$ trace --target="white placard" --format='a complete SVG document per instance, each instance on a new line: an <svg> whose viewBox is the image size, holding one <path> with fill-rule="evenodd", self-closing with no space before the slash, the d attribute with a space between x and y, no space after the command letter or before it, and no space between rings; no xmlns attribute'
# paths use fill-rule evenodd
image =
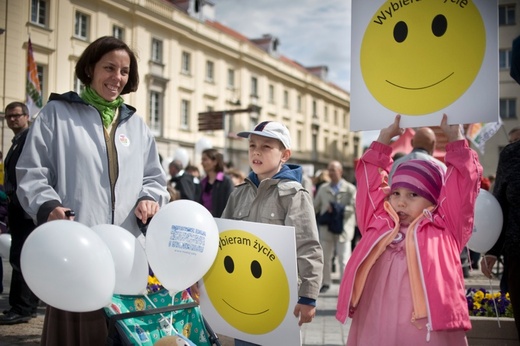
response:
<svg viewBox="0 0 520 346"><path fill-rule="evenodd" d="M496 0L400 0L382 1L352 0L351 130L378 130L391 124L396 114L401 114L401 127L438 126L445 112L448 116L448 123L496 122L499 116L498 25L498 5Z"/></svg>
<svg viewBox="0 0 520 346"><path fill-rule="evenodd" d="M257 223L215 218L220 234L219 250L213 266L199 283L201 292L200 301L201 311L214 331L220 334L262 345L280 345L297 346L301 345L301 337L297 318L292 314L298 298L295 233L294 227Z"/></svg>

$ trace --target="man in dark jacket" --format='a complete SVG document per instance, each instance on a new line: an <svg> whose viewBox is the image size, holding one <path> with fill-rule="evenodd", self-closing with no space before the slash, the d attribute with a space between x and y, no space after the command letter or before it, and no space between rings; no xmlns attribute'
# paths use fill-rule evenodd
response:
<svg viewBox="0 0 520 346"><path fill-rule="evenodd" d="M198 200L197 189L193 176L185 171L182 162L176 159L169 164L169 172L171 176L170 183L173 188L178 191L180 195L180 199L186 199L194 201Z"/></svg>
<svg viewBox="0 0 520 346"><path fill-rule="evenodd" d="M10 263L12 267L12 274L9 298L10 309L5 311L3 315L0 315L0 325L7 325L28 322L31 318L36 316L39 300L30 289L27 284L22 275L20 264L20 260L22 248L25 241L29 235L35 228L33 221L25 212L20 205L16 194L17 184L15 168L25 142L29 127L29 114L27 106L23 103L19 102L12 102L5 108L5 119L9 128L13 131L14 137L12 141L12 145L5 158L4 169L5 191L8 197L8 227L11 234Z"/></svg>

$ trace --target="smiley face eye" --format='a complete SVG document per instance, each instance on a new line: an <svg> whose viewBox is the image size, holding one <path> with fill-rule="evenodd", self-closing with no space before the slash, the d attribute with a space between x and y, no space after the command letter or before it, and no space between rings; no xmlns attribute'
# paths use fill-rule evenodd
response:
<svg viewBox="0 0 520 346"><path fill-rule="evenodd" d="M408 30L407 24L403 21L399 21L399 22L395 24L393 34L394 38L396 42L401 43L407 38Z"/></svg>
<svg viewBox="0 0 520 346"><path fill-rule="evenodd" d="M224 259L224 266L227 272L231 274L234 270L234 263L233 259L229 256L226 256Z"/></svg>
<svg viewBox="0 0 520 346"><path fill-rule="evenodd" d="M261 277L262 273L262 268L259 262L255 260L254 259L251 263L251 272L253 276L257 279Z"/></svg>
<svg viewBox="0 0 520 346"><path fill-rule="evenodd" d="M448 25L446 17L440 14L436 16L435 17L432 22L432 30L433 34L437 37L440 37L446 33L447 29L447 25Z"/></svg>

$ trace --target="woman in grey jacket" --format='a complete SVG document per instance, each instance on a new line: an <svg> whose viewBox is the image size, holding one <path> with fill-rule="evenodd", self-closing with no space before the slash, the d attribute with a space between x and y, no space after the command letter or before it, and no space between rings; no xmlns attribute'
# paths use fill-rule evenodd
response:
<svg viewBox="0 0 520 346"><path fill-rule="evenodd" d="M101 37L89 45L82 54L76 66L76 75L86 87L80 96L72 91L62 95L52 94L48 103L42 110L32 126L17 166L17 177L19 184L17 194L22 206L38 225L56 219L73 219L88 226L100 224L116 224L140 237L138 222L146 223L169 198L166 188L166 176L161 166L154 138L141 118L135 114L135 109L124 103L120 95L136 91L139 80L136 57L130 48L122 41L113 37ZM48 306L46 313L41 345L104 345L107 337L107 327L103 310L84 313L67 312ZM76 217L69 216L68 210L74 210Z"/></svg>

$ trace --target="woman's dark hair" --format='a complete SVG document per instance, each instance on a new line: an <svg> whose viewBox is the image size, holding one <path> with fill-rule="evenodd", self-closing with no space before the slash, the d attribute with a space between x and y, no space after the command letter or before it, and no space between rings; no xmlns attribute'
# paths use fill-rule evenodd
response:
<svg viewBox="0 0 520 346"><path fill-rule="evenodd" d="M92 76L96 63L106 54L115 50L125 50L128 54L130 58L130 68L128 80L121 93L122 95L137 91L139 81L139 77L137 60L136 56L126 43L121 40L111 36L104 36L97 39L93 42L84 50L75 67L75 72L77 77L84 85L89 86L92 81Z"/></svg>
<svg viewBox="0 0 520 346"><path fill-rule="evenodd" d="M215 170L218 174L218 172L223 172L224 170L224 161L223 156L218 150L213 148L209 148L202 151L202 154L205 155L212 160L216 162Z"/></svg>

